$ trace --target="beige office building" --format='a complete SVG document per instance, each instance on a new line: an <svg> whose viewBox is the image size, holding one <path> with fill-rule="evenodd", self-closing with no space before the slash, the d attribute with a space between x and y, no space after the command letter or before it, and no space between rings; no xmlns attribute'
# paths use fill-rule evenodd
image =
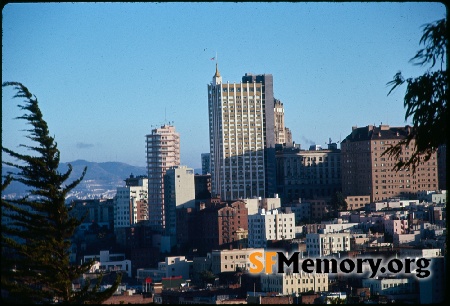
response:
<svg viewBox="0 0 450 306"><path fill-rule="evenodd" d="M361 128L353 127L352 133L345 138L341 144L342 189L344 196L357 198L361 196L366 198L373 202L396 197L414 198L420 190L438 190L437 156L435 152L428 161L421 162L414 175L411 169L403 169L397 172L393 168L397 161L388 156L381 156L386 149L404 139L411 130L411 126L399 127L391 127L387 125L374 126L370 125ZM414 139L408 147L404 149L400 158L409 159L414 150Z"/></svg>

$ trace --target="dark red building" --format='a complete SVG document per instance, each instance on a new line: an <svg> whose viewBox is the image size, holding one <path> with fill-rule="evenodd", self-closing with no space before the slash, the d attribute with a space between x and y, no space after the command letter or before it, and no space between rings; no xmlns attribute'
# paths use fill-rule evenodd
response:
<svg viewBox="0 0 450 306"><path fill-rule="evenodd" d="M218 203L214 201L210 204L206 205L201 205L199 210L188 218L190 232L189 233L193 248L197 249L198 254L204 254L214 249L219 249L238 248L242 238L242 231L248 231L248 211L243 201L228 202L222 202Z"/></svg>

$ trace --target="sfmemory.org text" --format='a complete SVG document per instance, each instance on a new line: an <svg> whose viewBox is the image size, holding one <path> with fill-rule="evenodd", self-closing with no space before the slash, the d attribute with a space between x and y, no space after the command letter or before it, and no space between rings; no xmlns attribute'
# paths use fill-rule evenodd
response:
<svg viewBox="0 0 450 306"><path fill-rule="evenodd" d="M349 274L354 273L363 274L369 271L371 279L380 273L393 273L410 274L415 273L416 277L421 278L425 278L431 275L429 268L431 260L427 258L393 258L386 260L379 258L345 258L341 259L331 258L299 258L299 252L293 252L288 258L284 252L254 252L250 254L249 259L253 266L249 268L251 273L273 273L273 265L277 265L277 273L284 273L286 267L292 267L291 272L296 273L302 272L311 273L342 273Z"/></svg>

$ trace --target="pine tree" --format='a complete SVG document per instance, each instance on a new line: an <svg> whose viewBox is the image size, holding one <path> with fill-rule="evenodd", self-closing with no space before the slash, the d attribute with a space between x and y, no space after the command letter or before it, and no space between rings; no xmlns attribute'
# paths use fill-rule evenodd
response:
<svg viewBox="0 0 450 306"><path fill-rule="evenodd" d="M4 82L1 87L13 86L17 93L13 98L24 98L23 104L17 106L26 113L14 119L24 119L31 127L27 136L34 145L19 145L29 151L33 151L32 155L18 153L2 146L2 151L19 162L1 161L6 165L11 166L19 170L17 174L10 173L2 183L2 193L11 181L17 181L29 187L27 195L16 199L1 199L2 223L2 239L1 276L2 294L7 293L3 301L15 303L77 303L99 303L105 300L115 292L121 280L120 273L113 286L102 292L99 292L101 277L97 280L97 284L92 288L88 281L79 292L72 289L72 282L80 278L94 263L90 262L79 265L70 264L70 256L71 239L75 231L82 221L70 216L71 207L65 204L65 196L81 182L87 170L86 166L81 177L68 184L65 183L72 171L72 166L64 173L59 172L60 153L53 137L49 136L49 131L38 104L37 98L23 85L17 82Z"/></svg>
<svg viewBox="0 0 450 306"><path fill-rule="evenodd" d="M413 125L411 133L407 137L396 144L387 148L382 154L390 157L394 157L396 161L394 169L398 171L404 168L412 168L413 174L420 163L428 161L439 146L446 145L448 134L448 123L449 113L447 105L448 93L448 73L444 66L448 56L447 52L448 38L446 33L448 19L442 19L433 23L427 24L424 29L420 42L426 46L417 52L410 62L422 66L427 64L431 65L424 74L415 78L404 78L401 72L396 73L393 80L387 83L391 88L388 95L395 89L405 83L407 84L404 100L404 105L406 109L405 120L411 117ZM403 149L409 145L413 145L414 151L408 158L401 159Z"/></svg>

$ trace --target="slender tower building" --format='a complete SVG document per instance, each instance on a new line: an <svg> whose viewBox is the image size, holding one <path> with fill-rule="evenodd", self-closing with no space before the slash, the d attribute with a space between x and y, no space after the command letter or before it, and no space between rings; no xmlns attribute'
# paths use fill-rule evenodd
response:
<svg viewBox="0 0 450 306"><path fill-rule="evenodd" d="M148 185L148 198L149 222L153 229L163 233L165 228L164 185L164 176L167 170L172 167L180 164L180 135L175 131L175 127L170 125L164 125L159 128L153 129L150 135L146 135L147 157Z"/></svg>
<svg viewBox="0 0 450 306"><path fill-rule="evenodd" d="M208 86L208 94L210 149L211 187L213 196L219 196L224 200L232 200L259 197L273 197L276 191L275 132L275 122L274 111L273 78L271 74L258 75L246 74L242 78L242 82L237 84L223 83L216 62L216 71L211 82Z"/></svg>

